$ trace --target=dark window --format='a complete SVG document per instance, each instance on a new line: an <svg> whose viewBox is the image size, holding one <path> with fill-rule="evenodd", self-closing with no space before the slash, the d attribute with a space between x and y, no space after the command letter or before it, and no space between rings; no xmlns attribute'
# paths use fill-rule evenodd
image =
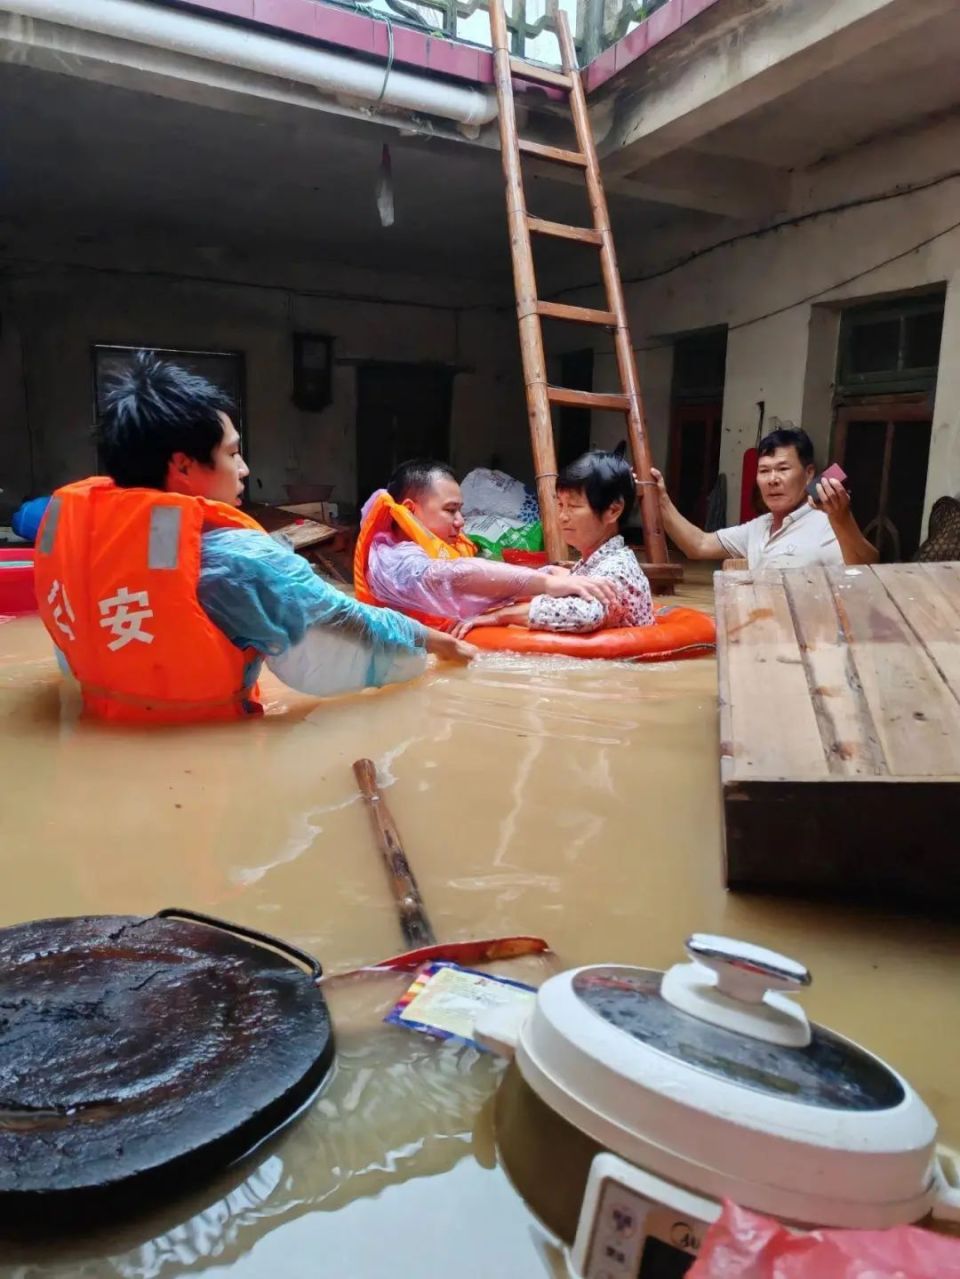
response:
<svg viewBox="0 0 960 1279"><path fill-rule="evenodd" d="M861 395L866 392L903 392L929 390L935 385L939 359L945 296L939 293L895 300L846 310L842 316L837 387L839 395Z"/></svg>
<svg viewBox="0 0 960 1279"><path fill-rule="evenodd" d="M724 386L727 339L726 329L704 331L677 340L674 346L673 403L688 403L696 399L707 400L722 399Z"/></svg>
<svg viewBox="0 0 960 1279"><path fill-rule="evenodd" d="M936 368L939 362L943 321L943 306L942 301L936 309L906 316L904 320L904 358L906 367L919 369Z"/></svg>

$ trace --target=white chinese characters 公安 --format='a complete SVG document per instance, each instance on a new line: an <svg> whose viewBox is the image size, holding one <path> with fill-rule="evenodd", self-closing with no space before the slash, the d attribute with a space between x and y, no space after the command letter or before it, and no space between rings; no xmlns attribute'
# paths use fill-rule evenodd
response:
<svg viewBox="0 0 960 1279"><path fill-rule="evenodd" d="M118 651L134 640L151 644L156 636L144 629L144 622L155 615L149 604L149 595L147 590L132 592L122 585L114 596L100 601L98 606L101 615L100 626L109 629L115 637L107 646L112 651Z"/></svg>
<svg viewBox="0 0 960 1279"><path fill-rule="evenodd" d="M66 589L58 580L54 580L47 597L47 603L53 606L52 611L53 620L60 631L66 635L70 640L75 640L76 636L71 624L76 621L74 612L70 604Z"/></svg>

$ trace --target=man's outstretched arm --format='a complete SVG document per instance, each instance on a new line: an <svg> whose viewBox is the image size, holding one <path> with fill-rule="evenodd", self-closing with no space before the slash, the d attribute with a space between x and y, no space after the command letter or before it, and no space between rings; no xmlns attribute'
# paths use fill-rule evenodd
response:
<svg viewBox="0 0 960 1279"><path fill-rule="evenodd" d="M697 560L711 560L724 558L728 552L715 534L706 532L695 525L680 513L669 496L662 473L652 468L651 474L657 485L661 513L665 531L677 547L687 558Z"/></svg>

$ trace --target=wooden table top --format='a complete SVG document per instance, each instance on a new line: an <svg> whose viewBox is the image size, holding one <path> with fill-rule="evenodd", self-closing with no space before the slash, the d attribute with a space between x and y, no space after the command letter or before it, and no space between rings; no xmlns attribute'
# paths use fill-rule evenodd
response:
<svg viewBox="0 0 960 1279"><path fill-rule="evenodd" d="M960 779L960 563L928 563L719 573L715 576L720 696L721 771L724 784L755 780Z"/></svg>

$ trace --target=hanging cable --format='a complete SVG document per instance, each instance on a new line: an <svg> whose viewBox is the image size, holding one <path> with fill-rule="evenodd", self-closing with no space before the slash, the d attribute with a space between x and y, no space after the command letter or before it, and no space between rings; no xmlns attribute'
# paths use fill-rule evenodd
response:
<svg viewBox="0 0 960 1279"><path fill-rule="evenodd" d="M384 76L380 92L374 102L374 106L383 103L394 63L395 47L393 22L391 16L375 9L372 4L360 1L354 6L357 11L374 20L384 22L387 28L388 46L388 53Z"/></svg>
<svg viewBox="0 0 960 1279"><path fill-rule="evenodd" d="M623 284L642 284L664 277L718 251L749 240L757 240L785 229L791 229L820 218L899 199L924 192L960 178L959 168L913 184L902 184L882 192L854 198L787 217L763 226L729 236L694 250L662 267L630 276L623 276ZM556 299L581 291L597 287L594 281L566 286L552 293L551 297Z"/></svg>

